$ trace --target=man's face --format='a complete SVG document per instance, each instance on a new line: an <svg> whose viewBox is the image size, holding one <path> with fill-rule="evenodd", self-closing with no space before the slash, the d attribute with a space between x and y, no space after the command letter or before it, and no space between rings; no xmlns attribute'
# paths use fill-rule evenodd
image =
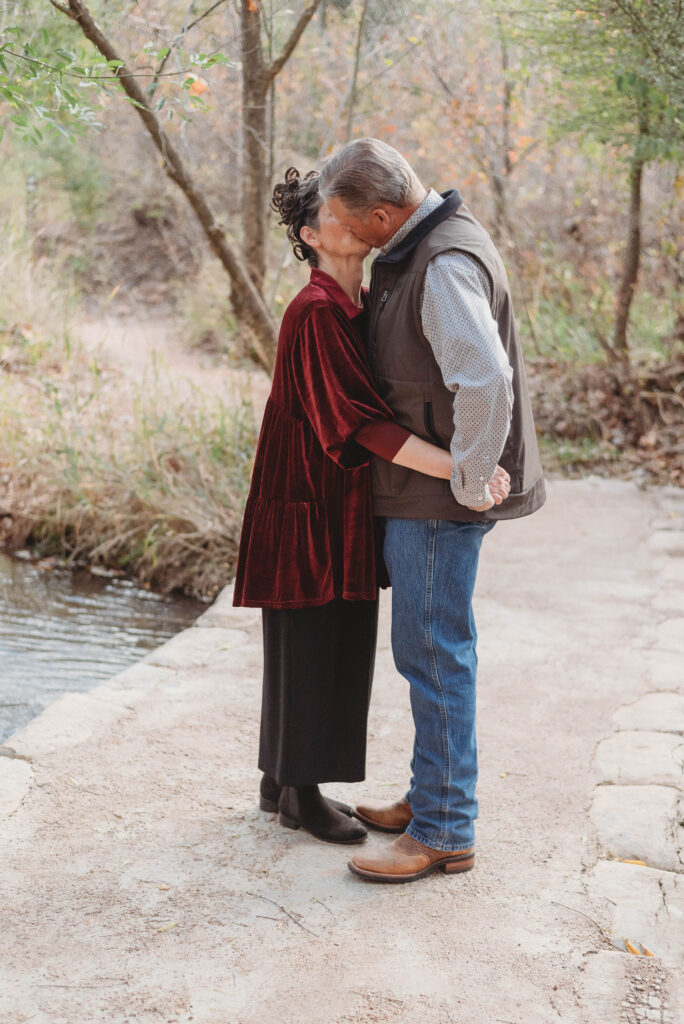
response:
<svg viewBox="0 0 684 1024"><path fill-rule="evenodd" d="M348 229L362 241L374 248L379 249L392 237L395 232L390 210L383 207L376 207L372 209L362 217L351 214L340 199L336 198L327 201L327 205L338 222Z"/></svg>

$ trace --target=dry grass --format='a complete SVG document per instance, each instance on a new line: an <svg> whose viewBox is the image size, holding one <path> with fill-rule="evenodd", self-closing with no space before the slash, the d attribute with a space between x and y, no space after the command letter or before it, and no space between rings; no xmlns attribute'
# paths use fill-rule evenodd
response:
<svg viewBox="0 0 684 1024"><path fill-rule="evenodd" d="M55 318L55 290L36 283L40 275L27 276L25 260L1 267L14 308L0 310L0 539L9 549L31 544L43 554L57 554L71 561L119 570L162 592L177 590L199 597L212 597L232 578L255 441L252 412L248 403L232 407L185 386L181 397L158 375L131 388L123 384L120 372L98 363L71 341L64 316ZM11 319L17 307L32 315Z"/></svg>

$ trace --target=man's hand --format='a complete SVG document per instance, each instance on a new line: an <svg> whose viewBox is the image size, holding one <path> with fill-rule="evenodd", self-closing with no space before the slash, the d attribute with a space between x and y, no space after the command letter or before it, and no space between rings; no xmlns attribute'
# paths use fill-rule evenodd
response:
<svg viewBox="0 0 684 1024"><path fill-rule="evenodd" d="M498 464L489 483L490 500L481 506L475 507L471 507L471 510L480 512L489 510L495 505L501 504L510 493L510 475Z"/></svg>

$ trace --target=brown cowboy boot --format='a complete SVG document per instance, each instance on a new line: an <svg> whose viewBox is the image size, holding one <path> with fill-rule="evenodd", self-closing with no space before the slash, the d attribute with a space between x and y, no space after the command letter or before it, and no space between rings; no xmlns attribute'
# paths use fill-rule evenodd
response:
<svg viewBox="0 0 684 1024"><path fill-rule="evenodd" d="M411 808L408 802L404 799L388 805L377 801L370 801L357 805L353 811L354 816L367 825L380 831L396 833L405 831L413 816Z"/></svg>
<svg viewBox="0 0 684 1024"><path fill-rule="evenodd" d="M384 848L357 855L347 864L351 872L367 880L396 883L413 881L439 868L448 874L463 872L472 869L474 862L474 848L458 851L443 851L432 849L417 841L407 834L403 834Z"/></svg>

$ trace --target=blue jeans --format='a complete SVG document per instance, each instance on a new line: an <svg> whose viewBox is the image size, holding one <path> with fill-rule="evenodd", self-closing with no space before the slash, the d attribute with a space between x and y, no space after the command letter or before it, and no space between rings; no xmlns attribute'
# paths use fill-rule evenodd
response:
<svg viewBox="0 0 684 1024"><path fill-rule="evenodd" d="M408 680L415 731L411 784L407 795L414 817L406 832L415 839L433 849L454 851L470 848L474 843L474 820L476 816L477 749L475 724L476 702L477 636L472 609L472 600L482 539L495 523L387 518L384 554L392 585L392 646L396 668Z"/></svg>

